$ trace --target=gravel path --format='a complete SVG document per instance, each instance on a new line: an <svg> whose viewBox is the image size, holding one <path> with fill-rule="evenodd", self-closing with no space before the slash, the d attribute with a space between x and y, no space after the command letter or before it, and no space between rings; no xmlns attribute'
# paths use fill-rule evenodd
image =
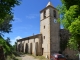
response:
<svg viewBox="0 0 80 60"><path fill-rule="evenodd" d="M28 55L20 57L23 59L21 60L38 60L40 59L35 59L34 57Z"/></svg>

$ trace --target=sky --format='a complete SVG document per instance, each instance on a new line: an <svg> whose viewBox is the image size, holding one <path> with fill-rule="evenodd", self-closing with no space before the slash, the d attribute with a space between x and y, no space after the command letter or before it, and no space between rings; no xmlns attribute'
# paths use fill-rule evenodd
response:
<svg viewBox="0 0 80 60"><path fill-rule="evenodd" d="M24 37L32 36L34 34L35 35L40 33L40 11L44 8L45 8L49 1L50 0L22 0L20 5L15 7L16 8L12 8L14 9L12 10L14 14L14 21L12 23L12 30L10 31L13 31L8 34L6 33L4 37L6 39L8 37L10 37L11 41L11 44L14 45L14 43L16 40L17 39L26 38ZM59 0L51 0L52 3L54 7L58 7L56 6L61 5L61 1Z"/></svg>

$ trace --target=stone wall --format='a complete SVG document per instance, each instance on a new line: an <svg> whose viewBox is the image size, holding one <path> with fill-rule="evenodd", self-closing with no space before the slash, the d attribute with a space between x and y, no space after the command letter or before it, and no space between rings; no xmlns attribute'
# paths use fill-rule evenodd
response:
<svg viewBox="0 0 80 60"><path fill-rule="evenodd" d="M68 59L79 60L79 56L77 55L79 52L71 49L67 47L63 53L64 55L68 55Z"/></svg>
<svg viewBox="0 0 80 60"><path fill-rule="evenodd" d="M64 46L65 47L65 49L60 49L61 51L63 51L62 53L63 53L64 55L67 55L69 59L74 59L74 60L78 60L78 55L77 54L78 54L78 51L72 50L72 49L70 49L69 47L67 47L67 44L70 36L70 34L68 30L65 30L65 29L60 29L60 44L62 44L62 46L60 46L60 48L62 47L63 48L63 45L66 45L66 46ZM63 51L64 50L64 51Z"/></svg>
<svg viewBox="0 0 80 60"><path fill-rule="evenodd" d="M57 23L57 21L59 17L58 15L59 15L57 10L53 8L50 8L51 12L52 12L50 18L50 53L53 54L51 53L55 53L59 52L60 49L59 48L60 43L59 45L60 40L59 33L60 25L58 21ZM54 18L54 14L53 10L57 11L56 12L56 18ZM56 19L56 22L54 22L54 19Z"/></svg>
<svg viewBox="0 0 80 60"><path fill-rule="evenodd" d="M50 17L50 12L48 11L50 11L48 7L46 10L45 8L45 10L41 12L41 16L40 27L40 32L42 35L42 47L43 53L42 51L43 55L44 56L46 57L47 55L49 58L50 54L50 19L49 15ZM46 18L44 18L44 11L46 11Z"/></svg>
<svg viewBox="0 0 80 60"><path fill-rule="evenodd" d="M37 35L36 35L25 38L18 40L17 41L17 50L20 52L29 53L35 55L41 55L42 53L42 48L41 50L42 46L41 41L42 43L41 36L43 35L39 34Z"/></svg>
<svg viewBox="0 0 80 60"><path fill-rule="evenodd" d="M54 13L53 12L55 9L56 13L56 21L58 17L59 19L58 11L59 10L57 10L53 7L51 6L49 6L45 8L41 11L41 15L40 19L41 17L40 28L40 32L42 35L42 41L43 39L42 48L44 49L43 52L43 56L46 56L44 57L48 56L49 59L50 57L50 53L57 51L58 53L59 49L59 39L60 41L59 36L59 31L60 27L59 23L54 23L54 15L53 17ZM44 18L44 13L46 10L46 18Z"/></svg>

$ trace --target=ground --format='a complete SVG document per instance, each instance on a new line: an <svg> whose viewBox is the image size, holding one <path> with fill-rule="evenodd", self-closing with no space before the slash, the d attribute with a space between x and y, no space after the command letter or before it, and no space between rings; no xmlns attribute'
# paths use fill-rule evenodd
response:
<svg viewBox="0 0 80 60"><path fill-rule="evenodd" d="M38 60L40 59L36 59L32 56L27 55L25 56L20 57L23 59L21 60Z"/></svg>
<svg viewBox="0 0 80 60"><path fill-rule="evenodd" d="M48 60L42 56L37 56L26 54L25 55L21 55L21 57L16 57L20 60Z"/></svg>

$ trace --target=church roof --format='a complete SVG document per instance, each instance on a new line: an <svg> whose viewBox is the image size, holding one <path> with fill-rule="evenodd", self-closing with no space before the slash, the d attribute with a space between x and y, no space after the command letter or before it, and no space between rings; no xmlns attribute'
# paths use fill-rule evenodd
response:
<svg viewBox="0 0 80 60"><path fill-rule="evenodd" d="M56 9L57 10L50 1L49 1L46 7L40 11L40 13L46 9L50 7Z"/></svg>
<svg viewBox="0 0 80 60"><path fill-rule="evenodd" d="M52 6L53 7L52 3L49 1L46 7L48 6Z"/></svg>
<svg viewBox="0 0 80 60"><path fill-rule="evenodd" d="M17 42L21 41L25 41L26 40L38 38L40 36L42 36L42 34L39 34L35 35L27 37L17 40Z"/></svg>

